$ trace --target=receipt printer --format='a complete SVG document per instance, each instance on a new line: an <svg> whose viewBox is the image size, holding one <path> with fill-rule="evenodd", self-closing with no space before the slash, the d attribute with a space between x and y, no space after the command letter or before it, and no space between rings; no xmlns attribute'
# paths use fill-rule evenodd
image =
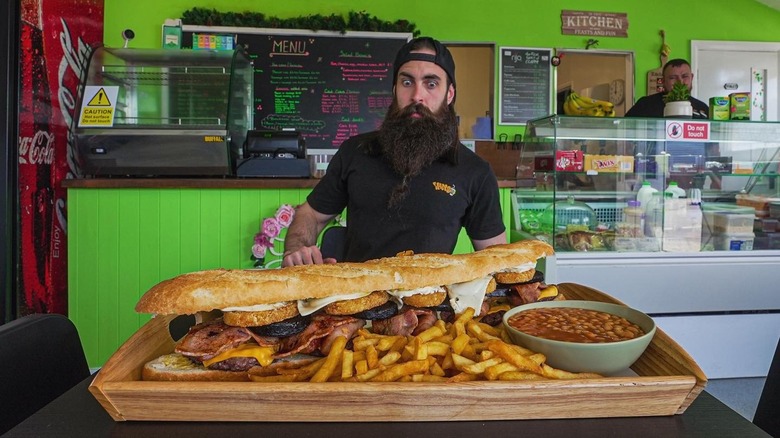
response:
<svg viewBox="0 0 780 438"><path fill-rule="evenodd" d="M310 177L310 169L306 154L305 142L300 133L295 131L248 130L243 152L244 158L237 161L236 173L237 177L275 177L306 178Z"/></svg>

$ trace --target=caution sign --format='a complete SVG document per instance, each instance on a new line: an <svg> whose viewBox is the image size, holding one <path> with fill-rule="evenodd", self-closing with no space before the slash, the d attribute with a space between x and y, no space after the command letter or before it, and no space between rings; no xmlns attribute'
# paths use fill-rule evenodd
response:
<svg viewBox="0 0 780 438"><path fill-rule="evenodd" d="M78 127L109 127L113 126L115 107L118 94L118 86L86 86L84 92L80 113Z"/></svg>

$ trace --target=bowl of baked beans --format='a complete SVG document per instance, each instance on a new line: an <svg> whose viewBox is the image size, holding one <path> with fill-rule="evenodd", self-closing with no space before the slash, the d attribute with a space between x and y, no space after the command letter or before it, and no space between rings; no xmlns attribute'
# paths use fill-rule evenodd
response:
<svg viewBox="0 0 780 438"><path fill-rule="evenodd" d="M515 344L545 355L547 365L574 372L590 372L608 375L618 373L630 367L643 353L655 334L656 326L652 318L642 312L623 305L591 301L568 300L531 303L513 308L504 314L503 323L510 337Z"/></svg>

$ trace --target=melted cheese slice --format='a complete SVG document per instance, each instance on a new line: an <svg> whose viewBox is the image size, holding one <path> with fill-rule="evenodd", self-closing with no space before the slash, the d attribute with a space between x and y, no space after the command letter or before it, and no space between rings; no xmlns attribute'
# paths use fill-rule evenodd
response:
<svg viewBox="0 0 780 438"><path fill-rule="evenodd" d="M269 311L277 309L282 307L288 304L290 302L277 302L279 303L267 304L261 304L249 306L235 307L229 307L221 309L224 312L252 312Z"/></svg>
<svg viewBox="0 0 780 438"><path fill-rule="evenodd" d="M492 274L472 281L448 285L450 304L456 314L461 313L469 307L475 309L474 317L480 315L482 303L486 294L486 288L492 278Z"/></svg>
<svg viewBox="0 0 780 438"><path fill-rule="evenodd" d="M313 313L329 304L339 301L362 298L370 294L372 292L359 292L361 293L347 294L315 299L303 300L298 300L298 310L301 315L305 316Z"/></svg>
<svg viewBox="0 0 780 438"><path fill-rule="evenodd" d="M220 362L233 357L254 357L262 367L270 365L273 361L272 357L275 352L274 347L264 347L254 344L243 344L235 348L227 351L218 355L211 359L203 361L203 365L207 367L214 363Z"/></svg>
<svg viewBox="0 0 780 438"><path fill-rule="evenodd" d="M535 263L527 263L522 265L521 265L504 269L496 272L507 273L521 273L535 268Z"/></svg>

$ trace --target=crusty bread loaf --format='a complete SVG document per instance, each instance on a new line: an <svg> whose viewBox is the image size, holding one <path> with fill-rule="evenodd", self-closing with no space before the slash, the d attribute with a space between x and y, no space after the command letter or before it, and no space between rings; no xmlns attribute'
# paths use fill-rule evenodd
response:
<svg viewBox="0 0 780 438"><path fill-rule="evenodd" d="M429 286L459 283L486 276L505 269L523 266L533 269L538 258L553 254L552 246L534 239L507 244L495 245L483 250L467 254L450 255L442 254L417 254L409 256L391 257L360 263L344 263L297 266L270 270L209 270L183 274L155 285L140 299L135 310L142 313L173 314L187 314L231 307L240 307L379 290L409 290Z"/></svg>

